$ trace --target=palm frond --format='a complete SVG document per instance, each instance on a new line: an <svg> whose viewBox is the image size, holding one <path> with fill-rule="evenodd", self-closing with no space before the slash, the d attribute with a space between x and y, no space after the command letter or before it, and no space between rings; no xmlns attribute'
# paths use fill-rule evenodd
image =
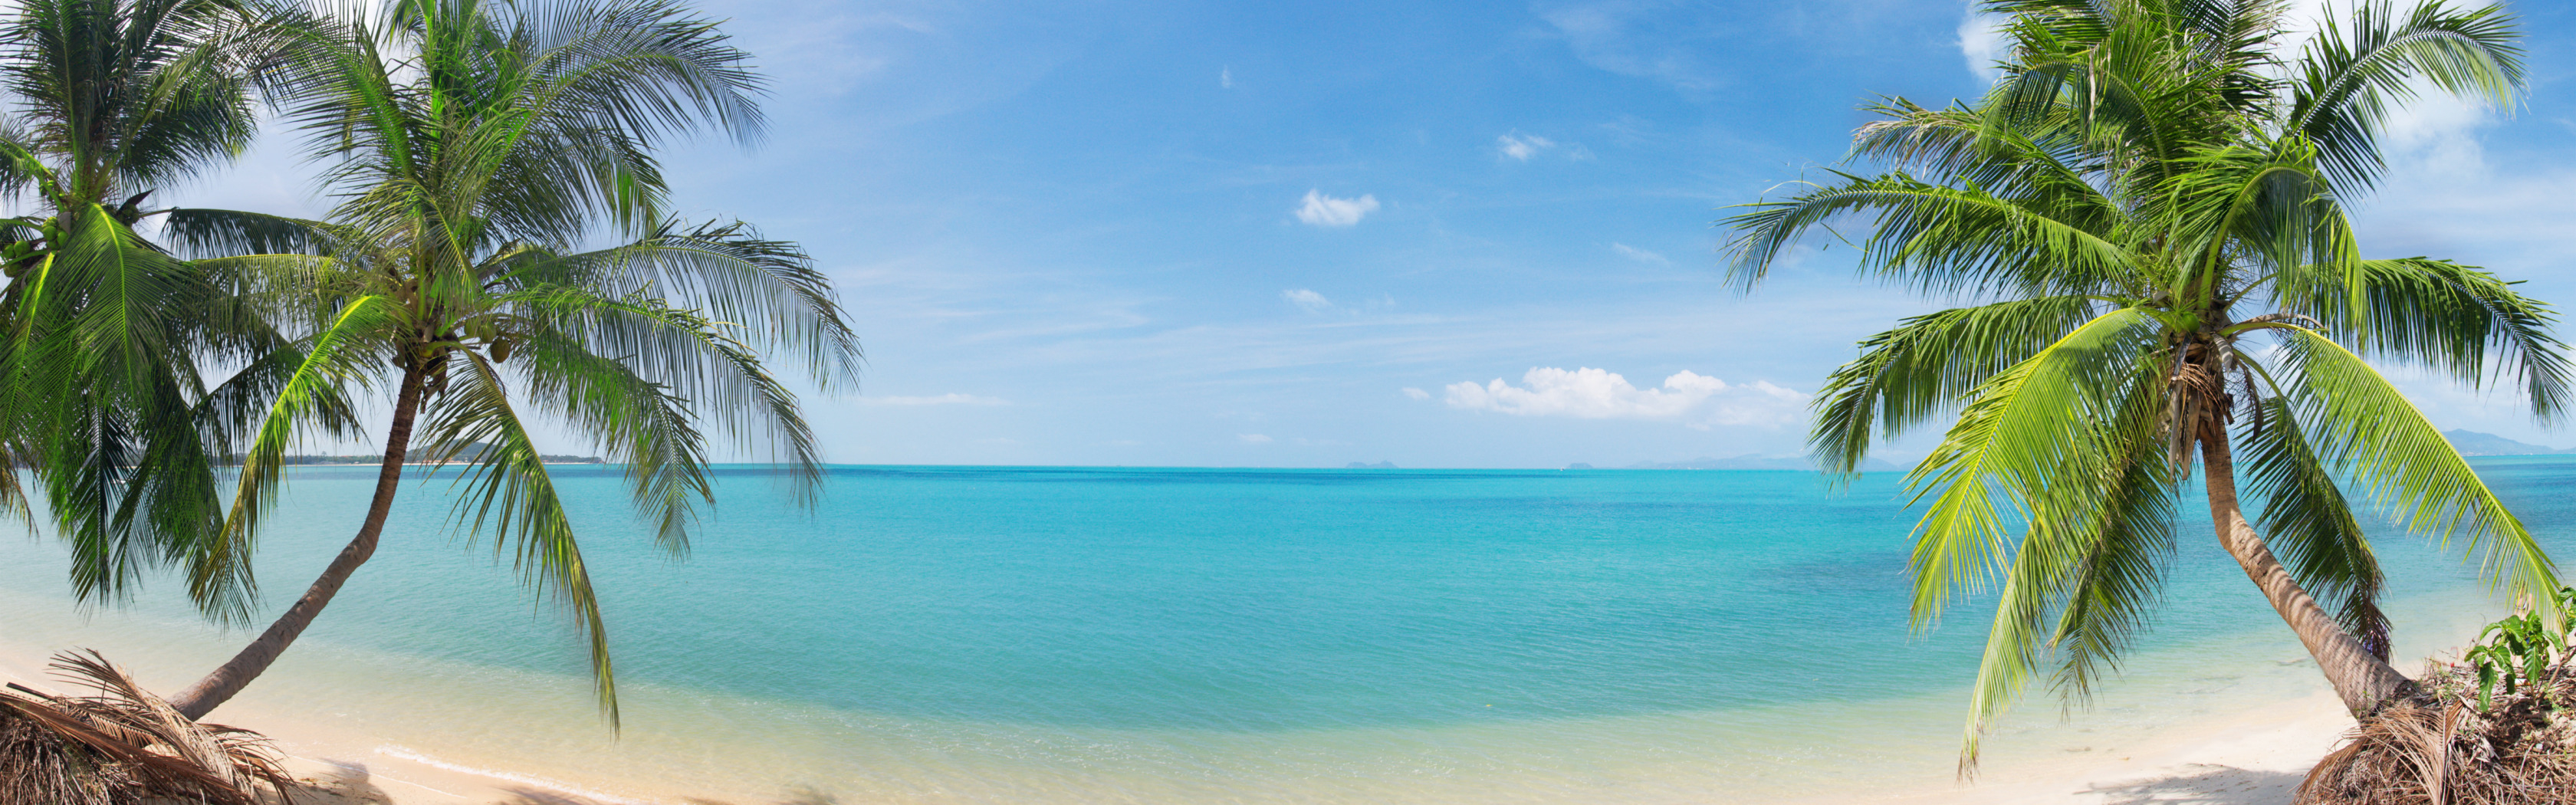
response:
<svg viewBox="0 0 2576 805"><path fill-rule="evenodd" d="M275 388L243 456L230 508L218 536L189 556L188 588L195 601L225 605L214 611L235 619L248 617L247 604L256 587L250 562L258 530L279 491L281 469L286 452L306 431L344 432L351 424L349 392L366 387L389 356L384 352L384 330L400 320L400 312L388 298L364 296L344 307L332 326L308 340L300 349L281 350L276 360L244 373L259 385L239 390L240 394ZM247 408L229 392L214 398L218 405ZM289 364L287 355L302 358ZM234 411L230 419L248 411Z"/></svg>
<svg viewBox="0 0 2576 805"><path fill-rule="evenodd" d="M2476 267L2430 258L2353 260L2336 266L2306 266L2286 276L2281 294L2284 311L2314 318L2331 332L2343 335L2361 354L2424 364L2472 387L2482 386L2491 377L2516 383L2541 421L2554 422L2570 403L2571 367L2566 345L2551 333L2557 317L2551 306L2516 293L2509 282Z"/></svg>
<svg viewBox="0 0 2576 805"><path fill-rule="evenodd" d="M700 311L716 320L740 325L738 339L766 349L795 349L817 383L827 389L855 377L861 347L832 292L828 277L815 269L809 256L793 243L767 239L746 223L685 225L666 221L645 238L618 247L560 256L537 254L502 264L496 281L508 287L569 287L608 297L627 297L649 293L678 308Z"/></svg>
<svg viewBox="0 0 2576 805"><path fill-rule="evenodd" d="M476 538L489 534L497 551L509 556L524 582L571 612L575 628L587 638L600 709L613 726L620 721L613 662L597 597L567 514L545 466L496 368L483 356L466 351L456 364L462 370L429 412L424 430L431 463L464 462L454 513L458 531Z"/></svg>
<svg viewBox="0 0 2576 805"><path fill-rule="evenodd" d="M1729 282L1748 288L1761 280L1787 249L1813 229L1844 215L1874 216L1875 230L1862 245L1862 269L1929 292L1967 294L2065 295L2070 294L2138 295L2150 286L2130 252L2091 216L2102 208L2089 203L2073 206L2084 218L2070 221L2058 216L2063 205L2041 205L1995 196L1975 187L1954 188L1926 183L1901 173L1865 178L1836 172L1843 181L1799 193L1785 200L1754 203L1724 223L1740 233L1730 244Z"/></svg>
<svg viewBox="0 0 2576 805"><path fill-rule="evenodd" d="M2241 476L2262 504L2254 523L2269 546L2277 550L2295 581L2317 599L2332 607L2339 623L2384 662L2389 659L2389 621L2377 606L2383 580L2376 556L2335 479L2335 473L2311 449L2294 406L2287 397L2269 397L2259 401L2263 414L2244 430L2239 461L2250 469Z"/></svg>
<svg viewBox="0 0 2576 805"><path fill-rule="evenodd" d="M2514 16L2501 5L2456 9L2441 0L2423 1L2401 15L2385 0L2364 0L2353 5L2350 23L2329 15L2296 64L2286 128L2319 144L2323 164L2338 186L2352 192L2372 186L2385 166L2377 141L2393 106L2413 98L2417 79L2454 95L2510 108L2526 79Z"/></svg>
<svg viewBox="0 0 2576 805"><path fill-rule="evenodd" d="M2056 296L1953 309L1907 319L1896 328L1861 341L1862 356L1832 372L1814 399L1815 425L1807 441L1827 473L1845 475L1855 472L1875 438L1894 438L1924 420L1960 404L1984 381L2053 343L2096 315L2097 302L2085 296Z"/></svg>
<svg viewBox="0 0 2576 805"><path fill-rule="evenodd" d="M2284 351L2296 373L2290 395L2319 462L2340 471L2373 504L2395 516L2411 532L2435 537L2446 549L2454 538L2465 540L2464 552L2477 558L2482 576L2498 591L2545 612L2555 608L2554 594L2561 586L2553 564L2522 523L2483 482L2450 442L2381 375L2345 348L2313 330L2285 326Z"/></svg>
<svg viewBox="0 0 2576 805"><path fill-rule="evenodd" d="M1931 505L1918 525L1910 566L1914 580L1912 618L1919 628L1935 620L1958 589L1978 589L2008 568L2006 537L2015 522L2057 528L2080 521L2093 502L2070 499L2051 490L2055 478L2111 478L2109 468L2122 453L2104 453L2100 441L2106 423L2118 421L2118 411L2104 408L2125 397L2119 389L2158 334L2154 319L2139 309L2125 308L2100 315L1980 386L1944 439L1907 477L1918 501L1930 497Z"/></svg>

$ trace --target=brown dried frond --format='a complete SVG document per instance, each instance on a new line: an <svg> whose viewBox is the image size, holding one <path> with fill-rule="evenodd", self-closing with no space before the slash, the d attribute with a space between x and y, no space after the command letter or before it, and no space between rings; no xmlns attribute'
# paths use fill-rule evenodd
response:
<svg viewBox="0 0 2576 805"><path fill-rule="evenodd" d="M2427 674L2421 690L2367 718L2346 735L2346 744L2320 761L2303 782L2296 801L2298 805L2514 805L2576 802L2576 714L2560 712L2576 699L2576 675L2563 665L2512 693L2497 695L2487 710L2475 705L2473 680L2462 667L2446 666Z"/></svg>
<svg viewBox="0 0 2576 805"><path fill-rule="evenodd" d="M51 666L58 676L99 694L85 697L53 696L12 684L0 692L0 805L138 805L145 802L175 802L208 805L260 805L259 787L266 786L283 800L291 782L265 738L244 729L190 721L95 652L57 654Z"/></svg>

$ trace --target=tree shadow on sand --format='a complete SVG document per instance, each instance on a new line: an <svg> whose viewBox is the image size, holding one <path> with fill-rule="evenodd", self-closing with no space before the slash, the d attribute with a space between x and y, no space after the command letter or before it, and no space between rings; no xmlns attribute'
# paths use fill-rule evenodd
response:
<svg viewBox="0 0 2576 805"><path fill-rule="evenodd" d="M2290 805L2304 775L2291 772L2249 770L2227 766L2189 764L2181 774L2149 780L2091 786L2080 793L2097 797L2103 805L2163 805L2167 803L2197 805Z"/></svg>
<svg viewBox="0 0 2576 805"><path fill-rule="evenodd" d="M322 759L328 770L299 780L299 790L295 792L295 802L317 801L361 805L392 802L390 795L373 783L371 770L364 763Z"/></svg>

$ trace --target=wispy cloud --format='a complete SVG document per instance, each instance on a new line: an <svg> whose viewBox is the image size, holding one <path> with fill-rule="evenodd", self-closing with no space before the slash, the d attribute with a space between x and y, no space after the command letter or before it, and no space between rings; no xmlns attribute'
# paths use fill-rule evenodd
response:
<svg viewBox="0 0 2576 805"><path fill-rule="evenodd" d="M1356 225L1363 217L1380 208L1380 203L1371 195L1364 195L1356 199L1338 198L1322 194L1317 190L1311 190L1303 197L1302 204L1295 212L1296 217L1305 224L1328 227L1348 227Z"/></svg>
<svg viewBox="0 0 2576 805"><path fill-rule="evenodd" d="M1009 405L1008 400L953 392L934 396L878 396L858 398L861 402L880 405L915 406L950 405L994 406Z"/></svg>
<svg viewBox="0 0 2576 805"><path fill-rule="evenodd" d="M1995 64L2004 56L2005 39L2003 29L2006 17L1978 10L1979 3L1970 2L1965 16L1957 29L1958 43L1969 70L1985 81L1990 83L2000 78L2002 74Z"/></svg>
<svg viewBox="0 0 2576 805"><path fill-rule="evenodd" d="M1639 262L1663 265L1668 265L1672 262L1662 254L1652 251L1614 242L1611 246L1612 250L1620 255Z"/></svg>
<svg viewBox="0 0 2576 805"><path fill-rule="evenodd" d="M1281 292L1282 298L1302 309L1312 313L1319 313L1332 310L1336 307L1330 300L1318 292L1308 289L1289 289Z"/></svg>
<svg viewBox="0 0 2576 805"><path fill-rule="evenodd" d="M1260 434L1239 434L1238 439L1241 443L1255 445L1272 443L1274 439L1268 435Z"/></svg>
<svg viewBox="0 0 2576 805"><path fill-rule="evenodd" d="M1419 388L1409 387L1401 388L1401 394L1409 399L1418 401L1430 399L1431 395L1427 392Z"/></svg>
<svg viewBox="0 0 2576 805"><path fill-rule="evenodd" d="M1587 64L1612 73L1657 79L1689 92L1707 91L1724 83L1724 73L1708 64L1702 54L1708 50L1703 30L1678 16L1707 13L1675 4L1612 2L1575 2L1534 9L1536 15L1550 27L1554 36L1565 41L1574 56Z"/></svg>
<svg viewBox="0 0 2576 805"><path fill-rule="evenodd" d="M1658 388L1638 388L1619 374L1596 368L1565 369L1541 366L1527 371L1518 387L1498 378L1482 385L1467 381L1446 385L1444 403L1455 409L1488 411L1519 416L1558 416L1589 419L1682 420L1696 428L1714 424L1775 426L1794 420L1808 395L1764 381L1734 385L1686 370L1668 376Z"/></svg>
<svg viewBox="0 0 2576 805"><path fill-rule="evenodd" d="M1230 66L1220 70L1220 87L1223 89L1231 89L1236 85L1231 75Z"/></svg>
<svg viewBox="0 0 2576 805"><path fill-rule="evenodd" d="M1498 148L1503 157L1524 162L1541 152L1556 145L1551 139L1535 135L1523 135L1513 132L1498 136Z"/></svg>

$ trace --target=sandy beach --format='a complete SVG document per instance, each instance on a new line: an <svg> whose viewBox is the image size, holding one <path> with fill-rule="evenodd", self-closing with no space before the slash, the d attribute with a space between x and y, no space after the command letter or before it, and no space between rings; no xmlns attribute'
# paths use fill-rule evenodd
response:
<svg viewBox="0 0 2576 805"><path fill-rule="evenodd" d="M1902 805L2142 805L2146 803L2192 803L2196 805L2288 805L2308 768L2333 747L2352 722L2329 691L2314 696L2169 730L2133 747L2106 747L2057 762L1994 770L1977 782L1911 794L1880 797L1837 795L1799 800L1800 805L1853 802ZM636 801L589 792L535 775L507 775L440 767L424 760L374 753L373 757L352 758L299 755L291 768L333 805L388 802L403 805L598 805ZM729 805L778 802L804 805L793 800L737 799ZM692 797L688 805L721 802Z"/></svg>
<svg viewBox="0 0 2576 805"><path fill-rule="evenodd" d="M2312 696L2174 728L2131 747L2105 747L2071 755L2061 764L2035 764L1988 776L1976 784L1910 795L1860 800L1844 797L1816 801L1858 801L1931 805L2075 803L2079 805L2124 805L2167 802L2212 805L2287 805L2309 767L2333 748L2353 722L2330 691L2321 690Z"/></svg>
<svg viewBox="0 0 2576 805"><path fill-rule="evenodd" d="M1875 795L1840 793L1789 800L1802 805L1857 802L1897 805L1987 805L2195 803L2206 805L2286 805L2309 766L2330 750L2352 723L2330 692L2320 689L2302 698L2178 724L2119 745L2062 747L2062 759L2034 759L2027 755L1992 765L1973 783L1933 784L1912 793ZM432 753L385 745L372 736L345 733L328 726L252 710L222 713L217 720L264 732L289 755L288 768L308 785L297 801L345 805L392 803L400 805L612 805L618 803L761 805L832 801L827 795L712 798L701 795L638 796L603 792L583 785L579 769L480 769L441 761ZM45 684L29 675L22 657L0 662L0 680Z"/></svg>

